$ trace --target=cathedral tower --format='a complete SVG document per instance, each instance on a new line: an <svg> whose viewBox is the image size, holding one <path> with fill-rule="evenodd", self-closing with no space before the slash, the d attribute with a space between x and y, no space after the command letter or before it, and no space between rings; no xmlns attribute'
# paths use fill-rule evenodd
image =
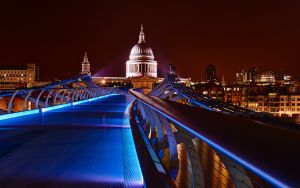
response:
<svg viewBox="0 0 300 188"><path fill-rule="evenodd" d="M87 53L86 51L83 59L82 66L81 74L89 74L87 75L91 76L90 65L89 61L88 60Z"/></svg>

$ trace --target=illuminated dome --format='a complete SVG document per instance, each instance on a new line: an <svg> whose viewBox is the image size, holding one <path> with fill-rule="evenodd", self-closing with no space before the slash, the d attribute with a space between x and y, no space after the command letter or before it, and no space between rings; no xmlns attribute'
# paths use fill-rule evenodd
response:
<svg viewBox="0 0 300 188"><path fill-rule="evenodd" d="M137 60L135 61L142 60L154 60L154 56L151 48L145 43L139 43L135 45L132 49L130 53L129 59L132 60Z"/></svg>
<svg viewBox="0 0 300 188"><path fill-rule="evenodd" d="M131 50L130 54L129 59L126 63L126 77L137 77L144 76L153 77L157 77L157 63L158 62L154 61L154 57L153 52L150 46L146 44L145 39L145 37L143 29L143 24L141 27L138 44L135 45Z"/></svg>

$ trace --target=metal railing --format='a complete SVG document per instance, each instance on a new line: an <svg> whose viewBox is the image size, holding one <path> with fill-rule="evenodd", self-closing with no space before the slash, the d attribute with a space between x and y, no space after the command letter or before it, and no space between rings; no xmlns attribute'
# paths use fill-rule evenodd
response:
<svg viewBox="0 0 300 188"><path fill-rule="evenodd" d="M181 82L179 78L176 73L167 74L163 81L156 86L148 95L170 100L173 101L191 105L202 108L207 110L241 117L254 119L263 123L271 123L278 126L283 127L291 127L295 128L294 123L289 122L275 117L271 114L263 112L256 112L252 110L234 105L229 103L206 96L201 94L192 88L187 86Z"/></svg>
<svg viewBox="0 0 300 188"><path fill-rule="evenodd" d="M176 109L169 109L157 108L156 103L158 106L165 102L152 97L148 97L133 90L129 92L137 99L132 104L131 111L131 125L138 153L139 159L142 160L141 165L147 187L241 187L287 187L285 184L252 166L204 136L199 134L187 124L174 116ZM140 143L142 139L145 144ZM152 165L144 163L152 163Z"/></svg>
<svg viewBox="0 0 300 188"><path fill-rule="evenodd" d="M4 98L7 101L4 107L2 103L2 110L9 114L18 111L23 111L35 109L44 108L49 106L53 106L61 104L71 103L73 102L96 97L114 93L123 93L116 88L105 88L98 86L94 84L89 76L85 75L77 75L70 78L61 81L55 82L36 88L21 89L9 90L4 90L0 91L0 99ZM21 99L23 106L17 110L13 108L17 98Z"/></svg>

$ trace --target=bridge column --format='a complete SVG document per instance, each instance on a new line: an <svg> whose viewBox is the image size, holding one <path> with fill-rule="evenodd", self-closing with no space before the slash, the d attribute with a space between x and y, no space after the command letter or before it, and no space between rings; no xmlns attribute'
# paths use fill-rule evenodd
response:
<svg viewBox="0 0 300 188"><path fill-rule="evenodd" d="M234 183L227 167L224 162L216 151L209 145L205 142L197 138L193 138L193 145L194 143L196 149L203 168L205 180L205 186L208 187L220 186L223 187L235 187ZM210 176L213 174L215 176Z"/></svg>
<svg viewBox="0 0 300 188"><path fill-rule="evenodd" d="M35 104L35 109L38 109L39 105L39 102L40 98L42 95L46 90L41 90L41 91L38 96Z"/></svg>
<svg viewBox="0 0 300 188"><path fill-rule="evenodd" d="M151 142L153 146L159 157L162 161L172 179L175 181L178 173L178 166L179 166L177 150L177 144L172 130L169 126L169 122L163 118L158 114L154 111L148 107L139 103L138 104L138 108L141 115L140 123ZM169 155L168 155L164 152L169 152ZM168 140L168 148L166 143ZM166 150L169 149L169 151Z"/></svg>
<svg viewBox="0 0 300 188"><path fill-rule="evenodd" d="M51 95L54 91L54 89L51 89L51 90L48 94L46 98L45 108L46 107L48 106L48 101Z"/></svg>
<svg viewBox="0 0 300 188"><path fill-rule="evenodd" d="M74 102L74 98L76 94L77 96L78 90L76 89L73 94L72 97L71 102Z"/></svg>
<svg viewBox="0 0 300 188"><path fill-rule="evenodd" d="M69 89L64 89L64 92L61 99L64 103L67 103L68 99Z"/></svg>
<svg viewBox="0 0 300 188"><path fill-rule="evenodd" d="M103 90L104 89L99 88L99 95L104 95Z"/></svg>
<svg viewBox="0 0 300 188"><path fill-rule="evenodd" d="M29 90L29 91L25 98L24 103L23 109L24 111L27 110L27 102L29 98L31 95L31 93L35 90Z"/></svg>
<svg viewBox="0 0 300 188"><path fill-rule="evenodd" d="M148 137L151 141L151 143L156 143L158 138L157 137L156 133L157 134L154 124L147 122L145 117L147 117L146 114L146 112L144 108L144 105L141 105L139 102L138 104L138 109L140 113L141 116L139 117L142 118L138 120L140 120L144 130L145 130L146 133Z"/></svg>
<svg viewBox="0 0 300 188"><path fill-rule="evenodd" d="M193 138L193 137L177 126L178 132L177 131L178 136L176 138L177 142L182 142L184 145L187 152L188 157L190 162L191 173L192 179L192 187L199 187L203 188L205 186L204 183L204 176L202 167L200 159L198 153L192 140L190 139Z"/></svg>
<svg viewBox="0 0 300 188"><path fill-rule="evenodd" d="M81 94L81 99L86 99L85 94L86 96L86 92L83 90Z"/></svg>
<svg viewBox="0 0 300 188"><path fill-rule="evenodd" d="M145 110L146 116L143 117L146 121L150 123L151 127L152 125L155 131L156 129L157 135L157 143L155 143L156 149L158 154L160 158L163 158L165 154L164 155L165 149L165 143L164 134L162 129L162 125L157 115L153 110L149 109L149 107L145 106L143 106Z"/></svg>
<svg viewBox="0 0 300 188"><path fill-rule="evenodd" d="M98 95L97 88L92 89L94 90L94 97L97 97Z"/></svg>
<svg viewBox="0 0 300 188"><path fill-rule="evenodd" d="M80 97L81 93L81 89L79 89L76 95L74 100L76 101L81 100Z"/></svg>
<svg viewBox="0 0 300 188"><path fill-rule="evenodd" d="M90 93L89 98L93 98L93 89L90 89Z"/></svg>
<svg viewBox="0 0 300 188"><path fill-rule="evenodd" d="M178 174L179 164L178 156L177 143L172 129L170 126L170 122L169 122L164 118L162 116L158 116L161 123L164 127L166 132L168 145L169 149L169 155L170 153L169 160L169 174L175 181Z"/></svg>
<svg viewBox="0 0 300 188"><path fill-rule="evenodd" d="M84 91L84 99L88 99L88 92L86 91Z"/></svg>
<svg viewBox="0 0 300 188"><path fill-rule="evenodd" d="M9 102L8 107L8 113L11 113L12 109L13 101L16 95L18 94L19 90L16 90L12 96Z"/></svg>
<svg viewBox="0 0 300 188"><path fill-rule="evenodd" d="M69 103L71 94L72 92L72 90L69 90L68 92L67 99L66 103Z"/></svg>
<svg viewBox="0 0 300 188"><path fill-rule="evenodd" d="M95 89L93 88L91 89L92 97L93 98L96 96Z"/></svg>
<svg viewBox="0 0 300 188"><path fill-rule="evenodd" d="M252 188L254 187L246 171L238 164L224 155L220 153L218 153L218 155L228 170L232 180L236 187L245 187Z"/></svg>
<svg viewBox="0 0 300 188"><path fill-rule="evenodd" d="M96 87L95 90L95 94L97 98L99 95L99 91Z"/></svg>
<svg viewBox="0 0 300 188"><path fill-rule="evenodd" d="M79 95L78 93L75 99L78 100L78 95L80 96L80 100L85 99L87 99L87 96L89 95L85 94L90 92L89 86L88 82L87 84L85 80L84 83L86 87L84 87L78 83L76 83L77 87L78 85L80 89L78 90L82 92L79 92Z"/></svg>
<svg viewBox="0 0 300 188"><path fill-rule="evenodd" d="M81 89L79 90L78 91L75 98L76 101L81 100L82 100L81 97L82 95L81 94L82 90Z"/></svg>
<svg viewBox="0 0 300 188"><path fill-rule="evenodd" d="M56 100L57 98L63 90L64 89L61 89L57 92L56 92L53 103L55 105L56 104ZM61 98L61 97L60 96L60 98Z"/></svg>
<svg viewBox="0 0 300 188"><path fill-rule="evenodd" d="M86 94L86 98L89 99L90 97L90 91L87 91Z"/></svg>
<svg viewBox="0 0 300 188"><path fill-rule="evenodd" d="M98 92L99 92L97 88L93 89L95 90L95 97L98 97L99 96Z"/></svg>

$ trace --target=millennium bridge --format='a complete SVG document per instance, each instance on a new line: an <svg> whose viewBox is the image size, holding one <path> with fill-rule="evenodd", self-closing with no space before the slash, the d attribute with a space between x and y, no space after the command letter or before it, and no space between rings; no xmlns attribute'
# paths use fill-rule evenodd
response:
<svg viewBox="0 0 300 188"><path fill-rule="evenodd" d="M78 75L40 87L26 89L8 90L1 90L0 95L6 102L0 116L0 187L156 187L250 187L300 187L299 163L300 155L300 133L297 125L277 119L265 113L259 113L203 96L181 82L176 73L170 72L161 83L156 86L147 96L135 89L125 91L117 88L101 87L93 83L90 77L86 75Z"/></svg>

